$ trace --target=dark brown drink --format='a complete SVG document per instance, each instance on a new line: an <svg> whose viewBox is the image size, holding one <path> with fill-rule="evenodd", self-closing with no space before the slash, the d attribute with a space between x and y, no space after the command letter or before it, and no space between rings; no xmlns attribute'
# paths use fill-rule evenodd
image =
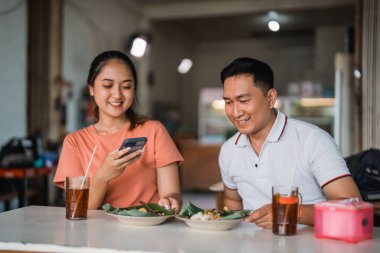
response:
<svg viewBox="0 0 380 253"><path fill-rule="evenodd" d="M87 217L88 202L89 196L89 189L72 189L68 188L70 189L66 189L66 218L69 219L86 219Z"/></svg>
<svg viewBox="0 0 380 253"><path fill-rule="evenodd" d="M298 210L298 196L282 196L278 193L273 195L272 200L273 224L273 233L279 235L295 235L297 230Z"/></svg>

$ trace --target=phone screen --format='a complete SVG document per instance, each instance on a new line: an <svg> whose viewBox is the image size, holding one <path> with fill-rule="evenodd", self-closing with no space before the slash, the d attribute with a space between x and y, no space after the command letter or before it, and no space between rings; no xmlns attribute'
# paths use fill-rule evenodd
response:
<svg viewBox="0 0 380 253"><path fill-rule="evenodd" d="M139 150L143 148L147 141L147 138L145 137L140 137L136 138L129 138L124 140L119 150L130 147L131 149L124 155L127 155L137 150Z"/></svg>

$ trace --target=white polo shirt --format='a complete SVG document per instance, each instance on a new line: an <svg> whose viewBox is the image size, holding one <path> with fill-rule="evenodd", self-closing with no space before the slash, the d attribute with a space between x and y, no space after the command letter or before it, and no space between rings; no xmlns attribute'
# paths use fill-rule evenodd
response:
<svg viewBox="0 0 380 253"><path fill-rule="evenodd" d="M328 133L316 126L302 121L288 118L278 110L276 120L258 156L253 149L247 135L237 133L223 144L219 156L219 163L224 184L228 188L237 190L243 201L243 208L254 210L272 202L271 189L272 185L290 185L294 173L293 185L298 186L303 198L303 204L313 204L326 200L321 188L330 182L342 177L350 175L345 162L340 153L334 141Z"/></svg>

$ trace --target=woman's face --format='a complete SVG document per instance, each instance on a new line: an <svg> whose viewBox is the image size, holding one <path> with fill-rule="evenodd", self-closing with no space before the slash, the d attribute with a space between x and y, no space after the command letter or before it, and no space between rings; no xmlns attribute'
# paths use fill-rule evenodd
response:
<svg viewBox="0 0 380 253"><path fill-rule="evenodd" d="M116 118L125 118L125 112L132 106L135 92L135 82L131 70L126 64L119 60L115 59L108 61L104 66L96 78L93 86L89 86L90 95L93 96L96 104L99 108L99 120L105 117Z"/></svg>

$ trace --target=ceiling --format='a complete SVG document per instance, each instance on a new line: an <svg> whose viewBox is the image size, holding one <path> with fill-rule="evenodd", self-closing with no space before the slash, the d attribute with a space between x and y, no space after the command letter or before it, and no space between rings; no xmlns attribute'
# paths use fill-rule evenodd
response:
<svg viewBox="0 0 380 253"><path fill-rule="evenodd" d="M266 36L290 36L308 33L312 33L316 27L323 26L349 26L354 24L355 10L355 0L232 0L228 1L224 0L137 0L144 11L144 15L149 19L151 24L160 29L168 29L180 31L191 39L198 42L222 40L240 40L256 38ZM280 31L274 33L269 31L267 26L270 11L275 11L276 20L280 23Z"/></svg>

